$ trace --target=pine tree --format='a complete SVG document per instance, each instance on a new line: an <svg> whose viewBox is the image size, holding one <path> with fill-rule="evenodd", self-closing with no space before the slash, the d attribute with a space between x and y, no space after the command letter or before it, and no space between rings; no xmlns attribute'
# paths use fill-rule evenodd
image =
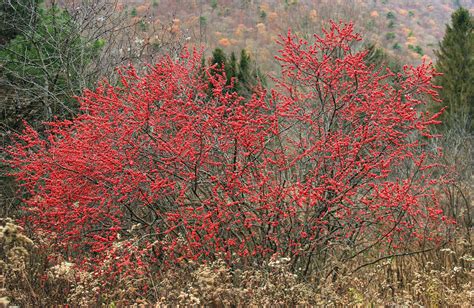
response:
<svg viewBox="0 0 474 308"><path fill-rule="evenodd" d="M238 76L241 83L246 84L249 80L251 75L250 68L250 57L247 53L245 49L242 49L241 52L239 66L239 74Z"/></svg>
<svg viewBox="0 0 474 308"><path fill-rule="evenodd" d="M226 73L228 81L228 84L230 84L231 80L234 79L234 88L238 93L239 89L239 83L237 79L238 75L237 60L236 56L234 52L232 52L230 56L229 62L226 68Z"/></svg>
<svg viewBox="0 0 474 308"><path fill-rule="evenodd" d="M212 54L212 57L209 62L210 65L215 65L215 68L210 72L213 74L221 74L224 70L227 80L227 85L230 85L232 79L234 79L234 84L232 90L237 92L244 97L250 97L253 93L256 86L260 83L265 86L264 77L258 69L252 69L252 64L250 56L245 49L241 50L240 58L238 61L234 52L231 53L229 58L221 48L215 48Z"/></svg>
<svg viewBox="0 0 474 308"><path fill-rule="evenodd" d="M251 66L252 62L251 61L250 56L245 49L242 49L241 52L239 64L239 68L238 79L241 86L240 93L245 96L251 96L254 90L254 88L258 83L258 77L259 72L256 70L252 70Z"/></svg>
<svg viewBox="0 0 474 308"><path fill-rule="evenodd" d="M211 65L217 64L216 70L217 69L222 69L226 64L226 57L225 52L221 49L220 48L216 48L213 52L212 54Z"/></svg>
<svg viewBox="0 0 474 308"><path fill-rule="evenodd" d="M209 65L215 67L209 72L213 75L221 75L223 72L227 67L227 58L225 53L222 49L218 48L215 48L212 53L212 57L209 61ZM213 87L212 83L209 83L210 90L214 88Z"/></svg>
<svg viewBox="0 0 474 308"><path fill-rule="evenodd" d="M437 85L443 87L439 91L440 96L443 101L442 106L448 106L441 119L444 124L438 128L445 131L451 129L473 132L472 118L474 114L474 36L473 29L474 21L468 10L461 7L452 14L452 25L447 25L445 35L439 46L439 50L435 52L437 59L436 69L443 75L437 77L435 81ZM431 108L435 111L440 109L440 103Z"/></svg>
<svg viewBox="0 0 474 308"><path fill-rule="evenodd" d="M385 52L383 48L377 46L373 43L368 43L363 48L367 53L365 57L365 62L369 65L373 65L377 68L386 67L390 68L393 72L398 73L402 70L401 66L399 62L395 57L391 56Z"/></svg>

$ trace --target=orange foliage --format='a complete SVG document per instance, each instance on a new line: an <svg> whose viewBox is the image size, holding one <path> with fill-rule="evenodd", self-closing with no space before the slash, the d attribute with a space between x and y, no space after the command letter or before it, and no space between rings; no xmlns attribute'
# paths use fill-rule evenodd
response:
<svg viewBox="0 0 474 308"><path fill-rule="evenodd" d="M227 47L231 45L231 41L227 38L223 38L219 40L219 44L224 47Z"/></svg>
<svg viewBox="0 0 474 308"><path fill-rule="evenodd" d="M180 29L179 25L173 25L171 28L171 33L175 34L179 33Z"/></svg>
<svg viewBox="0 0 474 308"><path fill-rule="evenodd" d="M412 45L417 43L417 41L418 41L416 37L412 36L407 38L407 43Z"/></svg>
<svg viewBox="0 0 474 308"><path fill-rule="evenodd" d="M423 55L422 58L426 63L431 63L433 62L431 57L427 55Z"/></svg>
<svg viewBox="0 0 474 308"><path fill-rule="evenodd" d="M269 22L275 22L277 20L278 16L279 15L275 12L271 12L271 13L267 15L267 18Z"/></svg>
<svg viewBox="0 0 474 308"><path fill-rule="evenodd" d="M132 18L131 19L132 24L138 24L141 20L143 18L137 16Z"/></svg>
<svg viewBox="0 0 474 308"><path fill-rule="evenodd" d="M141 5L136 8L136 10L137 14L142 15L148 11L150 10L150 6L148 5Z"/></svg>
<svg viewBox="0 0 474 308"><path fill-rule="evenodd" d="M406 16L408 15L408 11L404 9L399 9L398 12L401 16Z"/></svg>
<svg viewBox="0 0 474 308"><path fill-rule="evenodd" d="M240 39L241 37L242 39L243 32L244 34L245 26L241 24L240 24L235 28L234 35L234 36Z"/></svg>
<svg viewBox="0 0 474 308"><path fill-rule="evenodd" d="M370 14L371 17L375 17L374 18L379 16L379 13L376 11L372 11Z"/></svg>
<svg viewBox="0 0 474 308"><path fill-rule="evenodd" d="M260 10L267 12L270 8L269 4L267 3L262 3L260 6Z"/></svg>
<svg viewBox="0 0 474 308"><path fill-rule="evenodd" d="M171 32L175 34L179 32L180 30L180 19L173 19L173 22L171 28Z"/></svg>
<svg viewBox="0 0 474 308"><path fill-rule="evenodd" d="M415 59L419 59L421 57L418 53L410 51L407 53L409 54L411 58Z"/></svg>

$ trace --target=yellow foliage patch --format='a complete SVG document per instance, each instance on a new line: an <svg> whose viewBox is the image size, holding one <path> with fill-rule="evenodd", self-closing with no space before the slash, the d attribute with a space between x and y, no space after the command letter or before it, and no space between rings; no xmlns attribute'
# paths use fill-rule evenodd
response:
<svg viewBox="0 0 474 308"><path fill-rule="evenodd" d="M413 36L407 38L407 43L412 45L417 43L417 38Z"/></svg>
<svg viewBox="0 0 474 308"><path fill-rule="evenodd" d="M408 15L408 11L404 9L399 9L398 11L399 15L406 16Z"/></svg>

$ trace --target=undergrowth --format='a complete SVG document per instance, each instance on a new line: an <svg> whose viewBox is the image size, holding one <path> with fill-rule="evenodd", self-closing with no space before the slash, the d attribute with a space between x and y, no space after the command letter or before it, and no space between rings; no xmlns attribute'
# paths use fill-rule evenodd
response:
<svg viewBox="0 0 474 308"><path fill-rule="evenodd" d="M257 306L274 304L289 305L376 305L469 306L474 293L472 284L473 276L473 265L472 247L467 239L461 237L443 248L411 256L388 258L369 266L361 267L368 256L347 263L333 262L326 271L303 280L291 268L291 257L275 257L268 263L234 269L221 260L202 264L186 262L164 272L136 268L125 277L112 277L100 274L100 269L71 263L59 256L48 255L47 238L31 240L22 229L9 218L1 219L0 236L1 245L0 278L0 306L15 305L20 306L69 304L75 306L90 306L105 305L109 306L140 305L172 305Z"/></svg>

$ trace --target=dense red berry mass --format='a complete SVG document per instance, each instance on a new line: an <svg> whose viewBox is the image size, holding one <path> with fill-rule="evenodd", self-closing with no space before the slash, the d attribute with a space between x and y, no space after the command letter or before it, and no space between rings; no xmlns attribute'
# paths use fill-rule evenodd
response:
<svg viewBox="0 0 474 308"><path fill-rule="evenodd" d="M117 250L116 242L129 239L129 256L122 252L121 262L141 263L145 255L131 256L138 250L148 252L146 259L161 265L188 260L211 260L221 255L232 264L262 261L276 254L294 256L295 264L329 251L336 245L350 245L357 253L380 243L390 243L391 247L402 247L411 239L436 239L443 227L437 192L440 181L438 166L430 163L437 153L428 147L429 129L438 115L430 116L419 107L429 98L437 99L430 80L435 74L430 64L405 68L403 74L396 75L388 70L376 70L364 62L365 52L355 52L352 47L360 38L351 25L331 23L322 36L315 36L312 44L290 33L280 38L281 52L276 58L281 63L282 76L273 78L274 87L270 92L257 88L252 98L244 98L230 91L224 76L211 74L209 68L201 67L201 55L197 52L184 52L179 59L164 58L140 78L132 67L122 72L121 84L117 87L103 82L95 91L86 91L80 99L82 114L71 121L50 123L50 135L46 140L31 128L26 129L10 152L14 174L25 190L25 206L28 221L54 239L58 249L69 252L71 256L84 251L99 256L106 251Z"/></svg>

